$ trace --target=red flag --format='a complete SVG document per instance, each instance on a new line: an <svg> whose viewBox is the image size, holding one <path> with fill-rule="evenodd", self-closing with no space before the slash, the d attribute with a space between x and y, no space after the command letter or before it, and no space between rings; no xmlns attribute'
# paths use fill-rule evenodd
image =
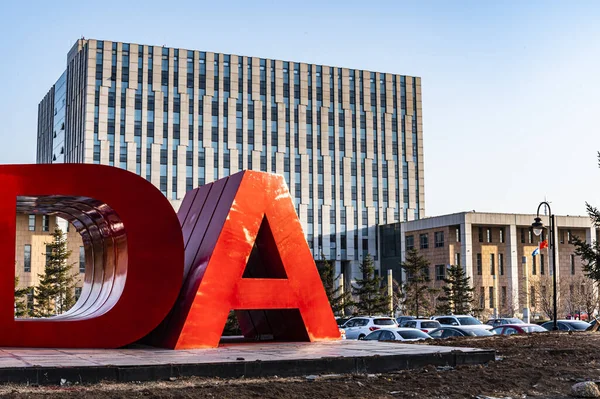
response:
<svg viewBox="0 0 600 399"><path fill-rule="evenodd" d="M539 243L539 248L541 249L548 248L548 241L546 240L544 240Z"/></svg>

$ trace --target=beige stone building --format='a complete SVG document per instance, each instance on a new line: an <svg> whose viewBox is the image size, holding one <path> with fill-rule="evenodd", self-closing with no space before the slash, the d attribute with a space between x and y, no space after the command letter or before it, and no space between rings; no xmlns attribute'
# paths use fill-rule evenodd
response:
<svg viewBox="0 0 600 399"><path fill-rule="evenodd" d="M381 227L381 268L383 273L390 268L398 281L405 280L400 265L408 249L415 248L430 261L429 275L432 287L441 288L447 267L451 265L461 265L472 281L476 302L486 315L522 315L527 307L533 312L543 317L543 309L552 291L552 260L550 248L540 250L538 256L532 256L541 239L547 239L548 231L543 232L543 237L535 236L531 228L535 215L463 212L390 225ZM557 261L557 277L561 299L560 312L564 316L578 310L572 307L582 307L571 300L579 290L594 289L584 276L580 259L574 253L571 237L577 236L589 242L595 240L598 233L588 217L570 216L555 216L556 221ZM541 216L545 226L549 225L548 217Z"/></svg>
<svg viewBox="0 0 600 399"><path fill-rule="evenodd" d="M67 235L67 246L71 253L68 261L72 266L73 274L78 274L74 296L78 297L82 286L85 269L85 257L81 235L72 227L68 227L68 223L53 216L39 215L16 214L16 232L15 271L19 281L19 288L33 287L39 285L39 274L43 274L46 261L46 245L52 241L52 234L57 224ZM32 296L28 295L28 301L32 301Z"/></svg>

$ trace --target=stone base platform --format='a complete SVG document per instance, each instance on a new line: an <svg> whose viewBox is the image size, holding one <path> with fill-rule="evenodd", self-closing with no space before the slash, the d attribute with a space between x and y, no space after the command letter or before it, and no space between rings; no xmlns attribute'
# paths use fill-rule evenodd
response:
<svg viewBox="0 0 600 399"><path fill-rule="evenodd" d="M164 380L174 377L198 376L207 377L236 378L240 377L289 376L350 373L381 373L432 365L438 366L485 363L494 360L495 352L491 350L426 345L347 340L341 341L310 343L226 343L215 349L189 350L174 351L147 347L108 350L86 349L46 349L0 348L0 383L50 384L69 383L93 383L103 381L127 382L136 381Z"/></svg>

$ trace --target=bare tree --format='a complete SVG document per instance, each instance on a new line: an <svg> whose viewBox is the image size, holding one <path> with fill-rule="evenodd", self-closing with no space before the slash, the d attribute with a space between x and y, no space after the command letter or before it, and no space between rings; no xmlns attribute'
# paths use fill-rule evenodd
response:
<svg viewBox="0 0 600 399"><path fill-rule="evenodd" d="M549 319L553 319L553 291L552 278L547 275L532 277L530 283L535 292L535 298L531 297L531 308L537 312L541 312ZM562 300L562 296L558 294L557 303L557 309L561 309Z"/></svg>

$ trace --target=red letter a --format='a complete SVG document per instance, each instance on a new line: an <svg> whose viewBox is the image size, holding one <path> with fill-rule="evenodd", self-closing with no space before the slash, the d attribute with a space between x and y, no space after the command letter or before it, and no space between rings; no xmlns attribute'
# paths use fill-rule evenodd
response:
<svg viewBox="0 0 600 399"><path fill-rule="evenodd" d="M272 336L276 339L313 341L339 338L339 332L312 256L307 244L284 179L280 176L265 173L246 171L231 176L188 193L178 213L185 241L185 279L178 301L170 315L155 332L154 342L162 346L179 349L218 346L230 310L235 310L245 336Z"/></svg>

